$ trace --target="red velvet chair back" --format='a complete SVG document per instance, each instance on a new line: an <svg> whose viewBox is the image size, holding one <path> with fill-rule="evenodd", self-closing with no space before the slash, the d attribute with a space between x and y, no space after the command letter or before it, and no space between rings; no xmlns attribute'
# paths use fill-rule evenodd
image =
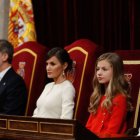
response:
<svg viewBox="0 0 140 140"><path fill-rule="evenodd" d="M45 85L46 79L46 69L45 56L47 52L47 48L41 45L36 42L29 42L25 43L19 47L15 48L14 52L14 56L12 64L16 72L24 78L28 92L28 98L26 110L26 115L32 116L34 108L35 108L37 99L41 93Z"/></svg>
<svg viewBox="0 0 140 140"><path fill-rule="evenodd" d="M97 53L97 45L89 40L87 39L80 39L69 45L64 48L69 52L69 53L73 61L76 62L75 68L75 72L73 84L76 90L75 108L74 119L76 119L81 123L82 123L84 126L88 118L89 113L88 112L89 99L92 92L92 82L94 71L94 67L96 59Z"/></svg>
<svg viewBox="0 0 140 140"><path fill-rule="evenodd" d="M140 126L140 50L119 50L115 52L117 53L122 57L124 64L125 73L127 77L130 81L132 86L131 97L132 95L132 102L135 110L134 111L132 114L132 115L129 120L128 124L128 128L132 128L133 127L135 128Z"/></svg>

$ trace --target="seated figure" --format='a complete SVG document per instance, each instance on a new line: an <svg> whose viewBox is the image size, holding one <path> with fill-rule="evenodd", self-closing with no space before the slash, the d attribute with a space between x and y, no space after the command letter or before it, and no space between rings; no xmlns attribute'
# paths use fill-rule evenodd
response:
<svg viewBox="0 0 140 140"><path fill-rule="evenodd" d="M33 114L33 117L46 118L68 119L73 119L74 105L75 89L70 81L66 79L66 73L70 70L72 69L72 60L71 60L69 55L66 50L56 47L57 48L53 48L48 52L47 56L46 65L47 74L48 78L54 79L53 80L53 82L48 83L45 87L42 93L38 99L36 103L36 107Z"/></svg>
<svg viewBox="0 0 140 140"><path fill-rule="evenodd" d="M132 102L131 104L130 97L130 85L124 75L123 62L119 55L115 53L104 53L97 59L95 69L95 74L93 80L93 92L90 99L89 109L90 115L86 125L87 128L98 136L102 138L111 137L118 137L125 136L125 133L127 129L127 115L128 111L132 111L133 109Z"/></svg>
<svg viewBox="0 0 140 140"><path fill-rule="evenodd" d="M0 40L0 114L13 115L25 115L25 112L27 100L27 91L26 86L22 77L17 74L14 70L11 63L13 58L14 49L11 43L6 40Z"/></svg>

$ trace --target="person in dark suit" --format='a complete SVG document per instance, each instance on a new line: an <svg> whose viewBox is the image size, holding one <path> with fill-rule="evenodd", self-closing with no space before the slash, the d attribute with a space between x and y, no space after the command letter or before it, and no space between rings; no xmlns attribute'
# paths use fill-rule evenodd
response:
<svg viewBox="0 0 140 140"><path fill-rule="evenodd" d="M0 114L13 115L25 115L26 104L27 100L27 93L26 86L22 77L17 74L12 67L12 64L11 66L14 50L12 44L6 40L4 40L0 39Z"/></svg>

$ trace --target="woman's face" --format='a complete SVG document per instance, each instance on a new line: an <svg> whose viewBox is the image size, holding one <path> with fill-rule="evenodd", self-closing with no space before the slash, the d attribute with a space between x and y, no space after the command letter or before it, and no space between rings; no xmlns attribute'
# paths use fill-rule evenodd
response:
<svg viewBox="0 0 140 140"><path fill-rule="evenodd" d="M59 60L58 60L56 56L54 56L52 57L45 62L47 63L46 67L48 78L50 78L54 79L54 81L60 78L61 76L62 78L62 74L64 69L64 65L61 64Z"/></svg>
<svg viewBox="0 0 140 140"><path fill-rule="evenodd" d="M112 79L113 73L113 69L110 63L106 60L102 60L97 63L96 74L98 81L100 84L108 84L111 79Z"/></svg>

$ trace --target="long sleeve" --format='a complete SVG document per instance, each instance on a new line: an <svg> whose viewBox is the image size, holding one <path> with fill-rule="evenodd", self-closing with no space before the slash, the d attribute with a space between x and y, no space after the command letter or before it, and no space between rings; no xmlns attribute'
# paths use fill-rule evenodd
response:
<svg viewBox="0 0 140 140"><path fill-rule="evenodd" d="M1 82L1 88L0 86L1 92L1 98L0 105L1 103L0 109L1 107L0 112L1 114L16 115L25 115L25 112L27 100L27 92L25 84L22 78L18 75L17 75L11 68Z"/></svg>
<svg viewBox="0 0 140 140"><path fill-rule="evenodd" d="M34 110L32 118L33 117L37 117L38 112L38 108L36 107Z"/></svg>
<svg viewBox="0 0 140 140"><path fill-rule="evenodd" d="M64 119L72 119L73 115L74 107L74 102L75 92L74 88L68 87L69 88L65 88L63 91L62 98L62 110L61 117L59 118Z"/></svg>
<svg viewBox="0 0 140 140"><path fill-rule="evenodd" d="M123 126L126 118L127 112L127 106L126 97L124 96L116 96L118 97L114 98L113 103L113 109L111 113L111 117L108 123L108 127L106 131L108 133L112 134L119 133L121 128L122 128L122 124Z"/></svg>

